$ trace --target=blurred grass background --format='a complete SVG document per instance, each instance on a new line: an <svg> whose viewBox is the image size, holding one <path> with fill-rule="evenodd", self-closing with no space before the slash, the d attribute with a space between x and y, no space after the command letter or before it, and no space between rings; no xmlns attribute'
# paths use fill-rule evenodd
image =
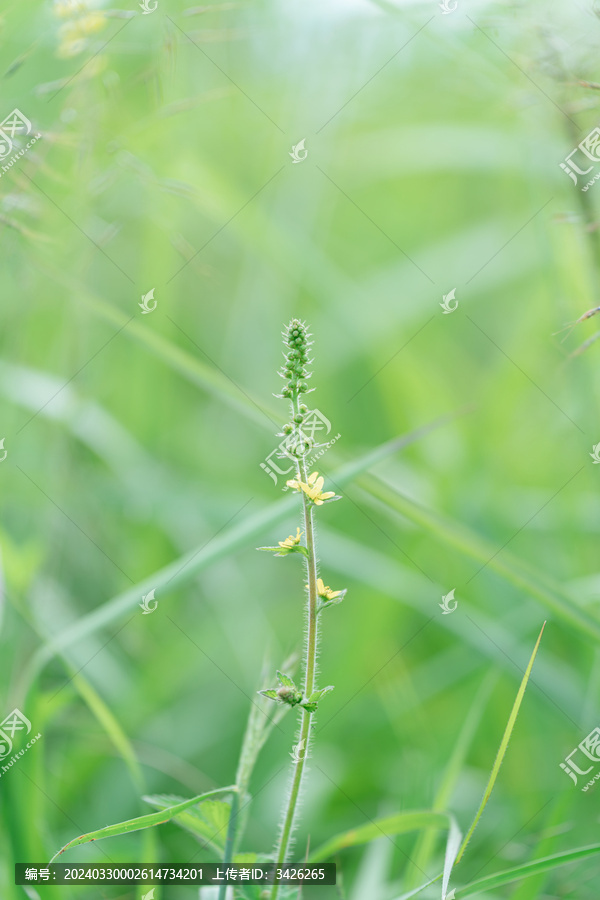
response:
<svg viewBox="0 0 600 900"><path fill-rule="evenodd" d="M8 900L26 895L12 883L14 861L44 861L73 836L144 812L143 792L195 793L232 781L249 706L267 650L275 666L299 646L303 599L297 566L254 551L295 531L297 511L272 512L283 495L258 465L275 448L286 405L277 400L281 326L294 315L309 321L315 340L312 402L342 436L318 465L326 476L398 435L450 418L343 489L345 500L319 512L321 572L327 585L350 588L344 605L324 615L320 664L324 683L337 686L321 711L297 851L384 813L430 806L467 713L489 669L498 671L449 805L466 828L479 799L540 623L549 620L531 685L495 793L461 867L460 882L536 856L541 840L552 838L554 851L593 842L598 829L597 804L567 779L558 764L598 722L600 595L596 470L588 455L598 439L599 346L570 361L567 355L594 332L592 319L562 343L553 333L599 303L595 189L582 195L557 165L597 122L597 93L576 83L599 80L595 47L600 23L590 3L466 3L444 16L436 4L228 2L193 9L178 0L164 0L146 17L134 3L62 16L52 3L20 0L1 11L2 118L17 106L44 137L0 179L3 275L0 375L1 430L8 456L1 465L3 597L0 659L2 710L20 706L44 737L0 782L0 894ZM346 897L383 900L423 880L413 863L415 835L342 854ZM270 851L278 822L295 722L288 716L263 752L253 779L254 802L243 847ZM185 859L198 852L194 839L165 824L154 847L137 835L70 851L71 860ZM531 893L508 887L493 897L596 899L599 871L595 861L558 870ZM144 617L136 605L158 571L190 553L189 574L157 591L158 610ZM54 655L43 649L127 590L130 601ZM123 888L70 888L68 897L126 897ZM457 612L443 617L437 603L455 587ZM159 306L147 317L136 306L152 287ZM446 317L438 303L454 287L460 306ZM304 137L309 157L295 166L287 154ZM193 897L192 888L171 888L162 896Z"/></svg>

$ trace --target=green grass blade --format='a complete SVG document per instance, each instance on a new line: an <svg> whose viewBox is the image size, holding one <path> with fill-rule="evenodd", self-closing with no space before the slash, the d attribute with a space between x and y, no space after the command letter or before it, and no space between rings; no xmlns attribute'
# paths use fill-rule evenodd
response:
<svg viewBox="0 0 600 900"><path fill-rule="evenodd" d="M162 824L170 820L187 809L201 802L206 799L226 793L233 793L238 789L235 785L213 790L197 796L185 801L152 814L146 815L111 825L78 837L69 842L57 852L50 862L54 860L68 849L93 841L129 833Z"/></svg>
<svg viewBox="0 0 600 900"><path fill-rule="evenodd" d="M210 799L200 803L195 807L186 809L173 817L172 821L196 837L202 845L210 845L220 857L224 853L226 841L226 834L230 820L231 807L229 802ZM163 811L186 802L184 798L176 795L166 794L144 796L144 800L157 810Z"/></svg>
<svg viewBox="0 0 600 900"><path fill-rule="evenodd" d="M113 598L56 635L35 653L27 670L27 678L30 682L53 656L70 645L106 626L130 610L134 610L142 596L153 589L158 593L162 590L172 590L192 580L198 573L209 565L227 556L240 547L247 547L251 539L278 524L296 508L296 497L288 496L243 520L219 534L202 549L194 548L170 564L151 574L141 582ZM373 465L414 441L446 420L435 422L415 432L395 438L368 452L358 459L339 468L331 480L338 486L344 486Z"/></svg>
<svg viewBox="0 0 600 900"><path fill-rule="evenodd" d="M470 708L453 749L450 759L446 767L432 806L433 811L441 811L447 808L459 775L481 719L486 704L493 688L498 679L497 673L492 672L483 681ZM434 849L436 836L435 830L427 830L421 834L416 844L415 851L411 856L416 869L423 871L427 870Z"/></svg>
<svg viewBox="0 0 600 900"><path fill-rule="evenodd" d="M546 623L544 622L522 680L514 703L507 724L480 806L467 833L456 858L456 864L460 861L480 819L489 799L498 776L499 771L505 755L525 692L541 640Z"/></svg>
<svg viewBox="0 0 600 900"><path fill-rule="evenodd" d="M372 474L360 476L358 483L370 496L381 502L390 509L423 528L429 533L468 557L475 559L496 572L516 587L526 591L579 631L588 639L592 637L595 641L600 642L600 622L578 606L554 583L534 567L505 551L498 553L496 546L456 521L441 516L406 497L390 485Z"/></svg>
<svg viewBox="0 0 600 900"><path fill-rule="evenodd" d="M264 427L272 427L273 423L284 424L281 412L254 401L249 395L218 369L202 360L196 347L173 326L173 331L177 337L177 342L165 337L157 331L148 329L143 321L131 320L132 316L95 295L80 283L53 269L51 276L61 282L78 297L89 305L94 312L116 328L125 326L124 335L135 340L187 380L235 411Z"/></svg>
<svg viewBox="0 0 600 900"><path fill-rule="evenodd" d="M565 792L556 800L550 815L544 824L542 835L532 854L533 858L546 858L559 850L564 832L564 823L568 821L569 813L573 803L573 794ZM543 894L547 878L547 874L543 872L535 876L524 880L518 885L510 896L510 900L535 900Z"/></svg>
<svg viewBox="0 0 600 900"><path fill-rule="evenodd" d="M446 900L447 892L451 873L460 848L460 844L462 835L453 817L450 819L450 825L445 854L443 874L442 875L442 900Z"/></svg>
<svg viewBox="0 0 600 900"><path fill-rule="evenodd" d="M508 869L480 879L466 886L455 889L454 895L450 894L447 900L459 900L476 894L495 889L522 879L548 872L561 866L588 858L600 853L600 843L589 846L562 852Z"/></svg>
<svg viewBox="0 0 600 900"><path fill-rule="evenodd" d="M72 684L86 704L103 729L130 772L133 781L138 791L143 792L146 788L142 770L137 760L132 744L118 721L108 706L89 681L76 672L72 678ZM73 672L72 667L66 664L67 671Z"/></svg>
<svg viewBox="0 0 600 900"><path fill-rule="evenodd" d="M406 833L428 827L450 829L451 818L447 813L424 810L401 813L373 821L368 824L334 836L310 855L309 863L321 862L333 856L341 850L370 842L381 837Z"/></svg>
<svg viewBox="0 0 600 900"><path fill-rule="evenodd" d="M236 837L237 823L239 812L239 792L233 794L223 856L223 864L226 870L230 866L233 860ZM218 900L226 900L227 888L227 884L222 882L219 886Z"/></svg>

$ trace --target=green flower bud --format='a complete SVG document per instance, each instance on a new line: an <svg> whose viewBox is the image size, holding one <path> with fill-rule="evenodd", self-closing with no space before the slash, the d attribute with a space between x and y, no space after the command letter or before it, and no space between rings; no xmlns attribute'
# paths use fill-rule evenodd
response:
<svg viewBox="0 0 600 900"><path fill-rule="evenodd" d="M276 692L278 699L290 705L294 706L302 701L302 694L294 688L286 685L283 685L278 688Z"/></svg>

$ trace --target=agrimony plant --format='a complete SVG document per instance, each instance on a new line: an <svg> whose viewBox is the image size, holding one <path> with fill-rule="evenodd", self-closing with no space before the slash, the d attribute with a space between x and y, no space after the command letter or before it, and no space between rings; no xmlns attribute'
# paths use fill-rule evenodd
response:
<svg viewBox="0 0 600 900"><path fill-rule="evenodd" d="M307 458L314 448L302 430L309 410L303 399L310 391L309 350L312 343L305 323L294 318L283 333L285 348L283 367L279 374L287 382L279 397L289 401L290 419L279 435L285 438L286 452L295 459L297 471L295 478L288 481L287 486L298 493L302 502L302 527L298 527L295 536L291 535L275 547L264 547L259 549L273 552L278 556L299 555L303 557L306 574L306 635L300 686L287 674L277 671L278 686L260 693L277 703L299 708L300 721L290 787L284 808L275 857L276 864L280 865L286 861L297 816L298 801L302 785L306 758L310 748L314 715L323 696L334 689L331 685L318 689L316 682L317 656L320 613L327 607L340 603L344 597L346 590L333 590L319 578L316 547L315 514L316 508L340 499L333 491L324 491L324 478L317 472L308 473ZM274 884L270 900L276 900L280 885Z"/></svg>
<svg viewBox="0 0 600 900"><path fill-rule="evenodd" d="M173 795L155 795L143 798L158 811L93 831L69 841L52 859L73 847L93 841L155 827L170 821L194 835L202 845L216 851L226 865L268 861L269 857L237 850L251 796L249 792L250 778L258 755L273 728L290 709L295 709L299 719L290 786L284 805L279 833L272 859L280 866L288 860L311 739L315 714L323 697L334 687L317 687L317 656L320 613L342 601L347 590L335 590L325 584L318 571L315 523L317 509L340 498L332 491L324 490L324 477L308 470L308 458L314 447L303 430L310 411L303 396L309 393L310 336L304 323L294 318L284 332L285 358L280 374L286 383L279 396L290 403L290 420L281 431L286 454L296 461L296 476L286 484L300 496L302 520L294 533L273 546L258 548L279 557L294 555L301 557L306 575L306 627L304 652L297 684L293 660L285 662L276 673L277 684L258 693L278 705L272 718L265 716L260 702L252 706L234 784L187 799ZM600 843L541 858L450 890L450 878L465 852L494 788L517 718L542 637L542 628L521 681L480 806L464 839L452 814L441 808L403 811L363 824L331 837L307 857L310 864L325 861L345 849L368 844L381 837L443 829L447 833L443 870L396 900L408 900L440 881L441 900L454 900L551 871L561 866L600 853ZM341 472L337 480L346 482L383 456L405 444L406 440L390 442ZM260 886L233 884L233 895L240 900L277 900L281 886L275 884L267 892ZM421 854L424 863L432 855L433 846L430 841ZM225 900L228 889L222 882L217 900ZM292 894L298 899L300 889Z"/></svg>

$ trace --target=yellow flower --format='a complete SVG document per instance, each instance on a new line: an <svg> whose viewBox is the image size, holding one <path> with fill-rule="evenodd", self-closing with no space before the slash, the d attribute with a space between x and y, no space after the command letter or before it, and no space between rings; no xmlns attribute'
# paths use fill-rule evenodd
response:
<svg viewBox="0 0 600 900"><path fill-rule="evenodd" d="M57 17L62 18L85 13L89 11L88 4L82 0L55 0L53 9L54 13Z"/></svg>
<svg viewBox="0 0 600 900"><path fill-rule="evenodd" d="M322 505L325 500L335 497L335 492L323 492L324 478L318 475L318 472L313 472L308 478L306 483L296 479L287 481L287 485L295 490L304 492L316 505Z"/></svg>
<svg viewBox="0 0 600 900"><path fill-rule="evenodd" d="M336 591L332 590L329 586L326 586L321 578L317 578L317 590L320 597L329 601L333 600L345 593L341 591Z"/></svg>
<svg viewBox="0 0 600 900"><path fill-rule="evenodd" d="M298 545L303 533L301 533L299 528L297 528L297 534L294 538L291 534L286 540L278 542L279 546L285 549L290 549Z"/></svg>

